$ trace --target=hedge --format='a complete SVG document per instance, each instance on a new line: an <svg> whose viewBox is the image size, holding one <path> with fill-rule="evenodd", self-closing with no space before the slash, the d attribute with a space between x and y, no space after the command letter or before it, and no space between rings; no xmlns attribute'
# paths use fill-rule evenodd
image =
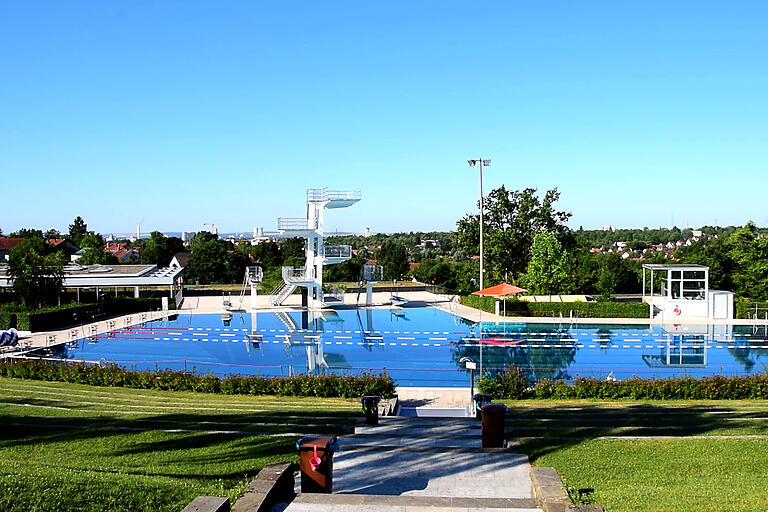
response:
<svg viewBox="0 0 768 512"><path fill-rule="evenodd" d="M496 399L605 399L690 400L719 400L764 399L768 398L768 373L747 376L727 377L718 375L696 379L691 377L660 379L649 379L633 378L621 381L608 381L591 378L577 378L570 385L563 381L540 380L533 387L524 371L509 367L506 372L492 378L484 377L478 383L479 392L491 394Z"/></svg>
<svg viewBox="0 0 768 512"><path fill-rule="evenodd" d="M568 316L584 318L649 318L650 314L649 305L645 303L603 302L527 302L514 299L506 299L506 310L507 316L551 317ZM490 297L483 297L475 295L461 296L461 304L491 313L495 313L495 303L497 299ZM502 303L501 309L502 313L504 308Z"/></svg>
<svg viewBox="0 0 768 512"><path fill-rule="evenodd" d="M200 375L180 371L138 372L130 371L115 365L104 366L23 360L10 362L0 362L0 376L14 378L49 381L56 381L99 386L214 393L245 395L269 395L356 398L367 395L377 395L387 399L395 395L395 382L385 374L362 374L358 376L346 376L330 375L316 376L304 374L293 377L233 376L223 379L213 375Z"/></svg>
<svg viewBox="0 0 768 512"><path fill-rule="evenodd" d="M29 311L16 306L4 306L0 311L0 329L7 329L13 326L12 315L16 315L16 329L36 332L53 330L94 321L106 317L161 309L161 298L113 298L98 303L86 304L76 303ZM174 301L170 301L172 307Z"/></svg>

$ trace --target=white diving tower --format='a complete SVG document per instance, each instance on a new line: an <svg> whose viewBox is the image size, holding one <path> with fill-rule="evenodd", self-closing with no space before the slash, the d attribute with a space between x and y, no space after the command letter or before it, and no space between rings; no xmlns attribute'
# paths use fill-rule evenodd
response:
<svg viewBox="0 0 768 512"><path fill-rule="evenodd" d="M298 237L305 239L305 251L306 259L305 266L297 268L286 266L282 267L283 283L272 292L271 305L276 306L281 305L293 292L298 286L307 288L307 305L311 310L325 307L322 285L324 265L335 264L351 259L352 253L350 245L326 246L323 242L323 226L325 209L335 209L348 207L361 200L360 190L354 191L331 190L327 188L307 190L307 209L306 218L277 218L277 228L280 235L286 238Z"/></svg>

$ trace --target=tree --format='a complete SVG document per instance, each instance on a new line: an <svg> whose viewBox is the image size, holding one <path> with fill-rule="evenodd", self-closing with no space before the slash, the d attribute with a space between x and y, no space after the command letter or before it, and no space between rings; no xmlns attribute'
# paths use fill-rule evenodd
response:
<svg viewBox="0 0 768 512"><path fill-rule="evenodd" d="M57 303L59 295L63 288L63 269L67 259L61 251L49 252L49 248L41 238L28 238L9 250L8 272L13 282L13 289L22 300L24 305L40 307Z"/></svg>
<svg viewBox="0 0 768 512"><path fill-rule="evenodd" d="M41 230L32 228L22 228L17 231L12 233L11 233L10 237L25 238L34 238L38 239L43 240L43 233Z"/></svg>
<svg viewBox="0 0 768 512"><path fill-rule="evenodd" d="M143 242L141 246L140 257L140 262L146 264L154 264L160 267L167 267L175 254L184 251L183 241L177 237L167 237L162 233L158 231L153 231L148 239Z"/></svg>
<svg viewBox="0 0 768 512"><path fill-rule="evenodd" d="M486 276L485 284L518 278L526 269L530 256L530 251L535 235L545 230L551 232L568 249L575 244L573 237L565 223L571 217L570 213L556 210L553 205L559 198L559 193L556 188L546 192L543 199L536 197L536 189L528 188L522 191L509 191L503 186L490 192L484 203L484 256ZM468 214L457 222L458 232L458 244L470 254L479 254L479 214Z"/></svg>
<svg viewBox="0 0 768 512"><path fill-rule="evenodd" d="M564 292L571 273L567 254L562 247L553 233L545 230L535 236L531 252L531 257L523 278L524 283L530 293L535 294L545 294L549 295Z"/></svg>
<svg viewBox="0 0 768 512"><path fill-rule="evenodd" d="M44 233L44 238L47 240L53 239L57 239L61 238L61 233L57 230L53 228L51 228Z"/></svg>
<svg viewBox="0 0 768 512"><path fill-rule="evenodd" d="M385 280L389 280L400 279L407 274L409 268L406 247L399 243L388 240L385 240L382 244L377 256L377 263L383 266L383 276Z"/></svg>
<svg viewBox="0 0 768 512"><path fill-rule="evenodd" d="M69 225L68 235L73 244L79 247L83 238L88 234L87 225L83 219L79 215L74 220L72 224Z"/></svg>
<svg viewBox="0 0 768 512"><path fill-rule="evenodd" d="M756 228L752 222L735 231L728 239L729 250L728 254L734 265L733 280L734 292L742 296L757 300L768 300L768 237L758 237Z"/></svg>

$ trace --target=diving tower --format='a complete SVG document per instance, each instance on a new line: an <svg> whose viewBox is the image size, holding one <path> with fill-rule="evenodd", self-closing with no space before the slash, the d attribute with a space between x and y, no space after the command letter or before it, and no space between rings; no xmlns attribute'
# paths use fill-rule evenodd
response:
<svg viewBox="0 0 768 512"><path fill-rule="evenodd" d="M325 210L344 208L351 206L361 200L361 191L331 190L327 188L307 190L307 203L306 218L285 218L281 217L277 219L277 230L281 237L289 238L296 237L305 238L305 251L306 261L303 267L296 268L289 266L282 267L283 282L272 292L271 305L279 306L290 296L297 287L307 288L306 303L301 303L314 310L325 306L322 285L323 266L340 263L351 259L352 251L350 245L326 246L323 242L324 233L323 228Z"/></svg>

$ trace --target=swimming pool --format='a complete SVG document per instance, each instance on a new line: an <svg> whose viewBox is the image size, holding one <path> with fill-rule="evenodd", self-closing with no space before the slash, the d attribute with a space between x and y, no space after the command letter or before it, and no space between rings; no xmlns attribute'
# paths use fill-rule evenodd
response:
<svg viewBox="0 0 768 512"><path fill-rule="evenodd" d="M121 329L61 346L54 355L64 358L113 363L135 370L174 369L227 376L231 374L285 376L309 372L351 374L386 371L401 386L468 386L469 377L461 359L469 356L486 375L496 373L511 365L527 370L534 382L543 378L572 380L577 377L662 378L675 376L742 375L765 371L768 355L765 327L718 325L651 325L543 323L474 323L433 307L384 309L214 315L179 314L162 320Z"/></svg>

